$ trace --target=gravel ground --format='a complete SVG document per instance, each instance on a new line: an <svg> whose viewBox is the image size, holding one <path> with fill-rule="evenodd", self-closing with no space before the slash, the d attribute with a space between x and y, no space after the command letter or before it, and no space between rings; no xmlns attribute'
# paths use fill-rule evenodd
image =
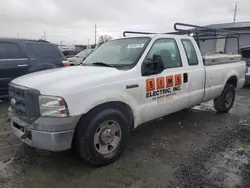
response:
<svg viewBox="0 0 250 188"><path fill-rule="evenodd" d="M250 110L250 88L243 88L237 93L236 102L230 113L224 114L219 114L215 112L211 103L205 103L199 106L167 116L142 126L131 132L127 148L123 156L116 162L108 166L100 168L94 168L86 164L80 159L78 155L71 151L53 153L31 148L21 143L11 134L6 112L8 107L7 103L0 102L0 188L11 187L36 188L83 187L89 188L92 187L106 187L115 188L122 187L137 188L141 187L145 188L176 187L182 188L209 187L250 187Z"/></svg>

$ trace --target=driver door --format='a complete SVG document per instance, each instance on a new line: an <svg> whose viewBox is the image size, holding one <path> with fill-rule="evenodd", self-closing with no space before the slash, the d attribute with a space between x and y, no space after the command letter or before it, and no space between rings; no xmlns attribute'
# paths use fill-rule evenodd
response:
<svg viewBox="0 0 250 188"><path fill-rule="evenodd" d="M161 55L164 66L164 70L160 73L142 77L140 85L142 86L141 95L141 112L140 116L142 122L146 122L166 115L180 110L187 106L187 94L188 88L187 75L183 66L178 45L176 40L172 38L166 38L162 39L157 39L152 46L150 50L143 63L152 60L153 54Z"/></svg>

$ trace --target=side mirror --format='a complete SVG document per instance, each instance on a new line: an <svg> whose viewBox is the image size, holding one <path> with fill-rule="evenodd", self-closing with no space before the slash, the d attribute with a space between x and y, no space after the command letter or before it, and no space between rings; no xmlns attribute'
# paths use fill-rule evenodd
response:
<svg viewBox="0 0 250 188"><path fill-rule="evenodd" d="M153 59L147 59L143 62L142 67L142 76L146 76L150 75L157 74L161 73L164 69L164 66L163 61L161 55L155 54L153 55Z"/></svg>

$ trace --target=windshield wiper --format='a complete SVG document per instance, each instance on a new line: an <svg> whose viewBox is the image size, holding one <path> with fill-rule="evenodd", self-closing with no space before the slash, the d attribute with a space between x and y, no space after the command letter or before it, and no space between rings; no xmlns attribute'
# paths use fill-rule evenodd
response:
<svg viewBox="0 0 250 188"><path fill-rule="evenodd" d="M113 66L102 62L94 62L96 63L92 63L92 65L102 66L111 67L113 68Z"/></svg>

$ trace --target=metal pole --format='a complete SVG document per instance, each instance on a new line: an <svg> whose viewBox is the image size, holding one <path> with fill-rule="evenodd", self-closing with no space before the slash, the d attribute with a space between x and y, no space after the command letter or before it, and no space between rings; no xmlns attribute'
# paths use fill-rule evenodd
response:
<svg viewBox="0 0 250 188"><path fill-rule="evenodd" d="M238 53L240 53L240 46L239 37L241 36L237 37L237 41Z"/></svg>
<svg viewBox="0 0 250 188"><path fill-rule="evenodd" d="M74 26L74 49L75 47L75 38L76 34L75 36L76 30Z"/></svg>
<svg viewBox="0 0 250 188"><path fill-rule="evenodd" d="M97 27L95 23L95 45L96 47L96 43L97 39L96 41L97 33Z"/></svg>
<svg viewBox="0 0 250 188"><path fill-rule="evenodd" d="M224 50L224 54L226 54L226 49L228 41L228 37L226 37L225 40Z"/></svg>
<svg viewBox="0 0 250 188"><path fill-rule="evenodd" d="M200 48L200 40L199 33L196 27L196 30L197 42L198 47Z"/></svg>

